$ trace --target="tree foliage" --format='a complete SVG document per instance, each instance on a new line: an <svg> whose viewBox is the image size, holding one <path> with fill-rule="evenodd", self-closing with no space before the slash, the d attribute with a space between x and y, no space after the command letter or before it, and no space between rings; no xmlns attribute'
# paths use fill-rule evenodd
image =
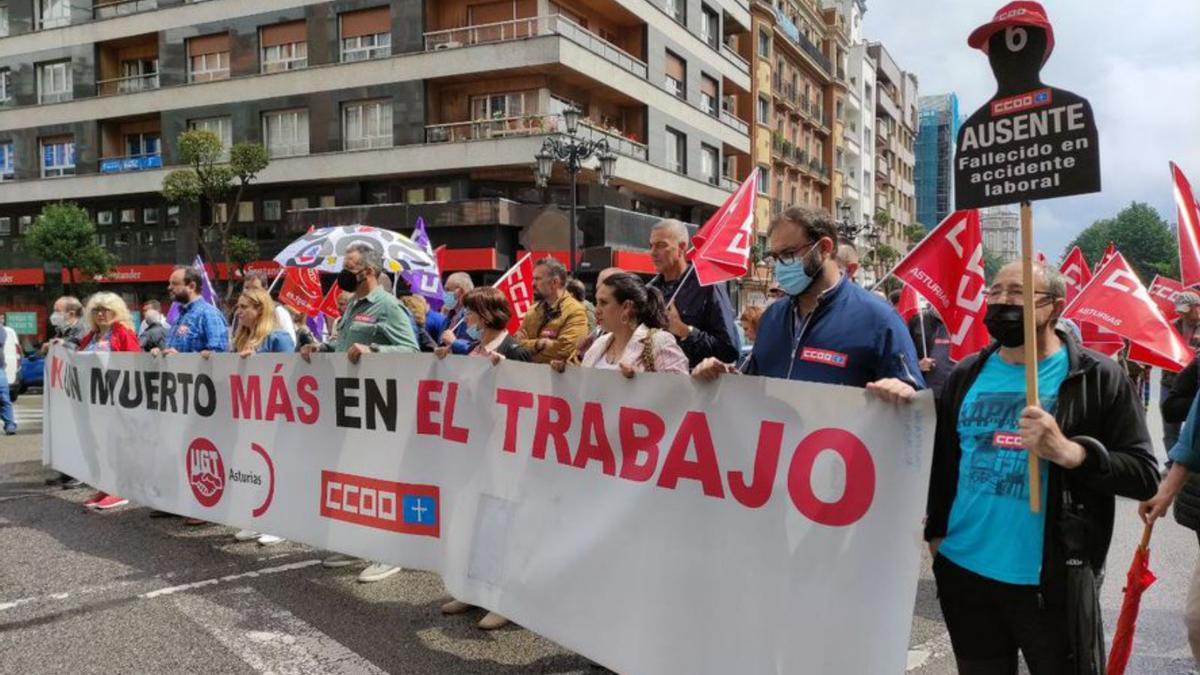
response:
<svg viewBox="0 0 1200 675"><path fill-rule="evenodd" d="M1099 262L1111 241L1133 268L1144 284L1148 285L1156 274L1179 279L1178 249L1176 239L1168 225L1153 208L1143 202L1133 202L1112 218L1098 220L1080 233L1064 250L1063 257L1075 246L1079 246L1090 265L1095 266Z"/></svg>
<svg viewBox="0 0 1200 675"><path fill-rule="evenodd" d="M96 276L108 273L116 262L115 257L96 242L96 226L86 210L74 203L54 203L45 205L24 239L25 249L47 261L60 263L68 273L68 290L73 293L77 283L76 272L89 276Z"/></svg>
<svg viewBox="0 0 1200 675"><path fill-rule="evenodd" d="M984 259L985 279L989 282L994 279L999 270L1005 265L1004 260L998 255L984 248Z"/></svg>
<svg viewBox="0 0 1200 675"><path fill-rule="evenodd" d="M227 242L226 255L229 262L238 272L240 277L244 275L246 265L258 258L260 251L258 243L246 237L238 235L232 235Z"/></svg>
<svg viewBox="0 0 1200 675"><path fill-rule="evenodd" d="M232 229L237 216L238 207L246 188L269 163L266 148L260 144L244 142L232 145L226 161L222 139L209 130L194 129L180 135L177 142L179 159L189 168L172 171L164 178L162 192L165 198L172 203L199 205L199 214L193 225L196 242L208 240L211 231L220 245L218 262L232 263L231 246ZM214 216L216 204L226 204L225 217L219 221ZM232 297L233 285L228 284L225 295L227 300Z"/></svg>

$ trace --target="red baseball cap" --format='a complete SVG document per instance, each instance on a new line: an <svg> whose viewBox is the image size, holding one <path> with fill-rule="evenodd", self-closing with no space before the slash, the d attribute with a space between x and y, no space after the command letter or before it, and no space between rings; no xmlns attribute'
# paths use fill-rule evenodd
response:
<svg viewBox="0 0 1200 675"><path fill-rule="evenodd" d="M974 30L968 38L969 46L987 53L989 40L998 31L1009 27L1022 26L1042 27L1047 33L1047 44L1042 63L1046 62L1054 48L1054 33L1045 10L1040 3L1029 0L1017 0L1006 5L997 11L990 22Z"/></svg>

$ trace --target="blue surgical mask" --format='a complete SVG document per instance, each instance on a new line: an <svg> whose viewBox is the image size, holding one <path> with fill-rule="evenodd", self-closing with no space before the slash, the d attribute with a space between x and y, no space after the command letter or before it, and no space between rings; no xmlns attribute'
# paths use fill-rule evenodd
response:
<svg viewBox="0 0 1200 675"><path fill-rule="evenodd" d="M473 325L467 325L466 332L469 338L474 341L479 341L482 336L482 332L477 326Z"/></svg>
<svg viewBox="0 0 1200 675"><path fill-rule="evenodd" d="M805 269L803 259L799 259L790 263L776 263L774 270L775 279L782 290L789 296L794 297L799 295L809 288L815 278Z"/></svg>
<svg viewBox="0 0 1200 675"><path fill-rule="evenodd" d="M453 291L444 291L443 297L444 307L451 310L457 308L458 300L456 293Z"/></svg>

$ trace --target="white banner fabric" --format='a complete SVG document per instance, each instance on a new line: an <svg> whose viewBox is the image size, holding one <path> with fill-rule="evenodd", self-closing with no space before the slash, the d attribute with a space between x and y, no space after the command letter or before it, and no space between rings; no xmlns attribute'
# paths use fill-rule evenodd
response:
<svg viewBox="0 0 1200 675"><path fill-rule="evenodd" d="M546 367L459 357L439 361L428 355L365 355L357 366L341 355L315 355L310 365L294 355L216 356L206 361L195 355L76 354L55 348L46 365L44 461L96 487L157 509L272 534L326 549L438 573L453 596L493 611L621 673L903 673L917 581L934 420L932 398L925 392L913 405L888 405L859 389L739 376L701 385L682 375L642 374L629 381L615 372L573 369L561 375Z"/></svg>

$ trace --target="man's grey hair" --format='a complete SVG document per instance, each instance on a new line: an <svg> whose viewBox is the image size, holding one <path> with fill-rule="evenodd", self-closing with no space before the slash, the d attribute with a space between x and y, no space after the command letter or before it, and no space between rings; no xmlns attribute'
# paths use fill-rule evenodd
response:
<svg viewBox="0 0 1200 675"><path fill-rule="evenodd" d="M859 263L859 258L857 249L852 243L844 242L838 246L836 254L836 261L838 266L842 271L846 271L851 262Z"/></svg>
<svg viewBox="0 0 1200 675"><path fill-rule="evenodd" d="M372 270L376 277L380 276L384 269L384 263L382 253L377 249L369 244L360 242L354 243L347 247L346 253L357 252L360 254L361 260L365 268Z"/></svg>
<svg viewBox="0 0 1200 675"><path fill-rule="evenodd" d="M544 267L551 276L558 279L560 283L566 285L569 275L567 269L560 261L552 257L548 256L539 260L535 263L535 267Z"/></svg>
<svg viewBox="0 0 1200 675"><path fill-rule="evenodd" d="M1040 270L1045 287L1045 291L1055 298L1065 298L1066 284L1065 278L1060 271L1053 267L1041 263L1035 262L1035 269Z"/></svg>
<svg viewBox="0 0 1200 675"><path fill-rule="evenodd" d="M690 238L687 227L683 222L675 219L665 219L656 223L652 228L652 232L665 232L669 234L673 240L677 243L689 244Z"/></svg>
<svg viewBox="0 0 1200 675"><path fill-rule="evenodd" d="M464 292L469 292L474 289L474 284L472 279L468 273L459 271L451 274L446 278L445 286L455 285L462 288Z"/></svg>
<svg viewBox="0 0 1200 675"><path fill-rule="evenodd" d="M77 297L71 296L62 296L57 300L63 303L64 311L76 316L81 316L83 308L83 305Z"/></svg>

